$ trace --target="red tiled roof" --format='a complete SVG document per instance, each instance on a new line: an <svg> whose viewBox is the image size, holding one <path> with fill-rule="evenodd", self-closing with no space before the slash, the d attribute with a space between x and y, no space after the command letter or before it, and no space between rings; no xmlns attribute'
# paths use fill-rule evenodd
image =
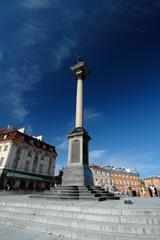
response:
<svg viewBox="0 0 160 240"><path fill-rule="evenodd" d="M0 142L3 141L7 142L8 141L13 140L17 142L23 143L23 144L32 146L33 147L43 149L45 151L47 151L55 153L57 156L57 153L54 146L39 140L29 135L22 133L15 129L10 130L12 129L2 128L4 129L0 129ZM6 134L7 136L7 138L5 140L4 137ZM23 138L24 136L24 140Z"/></svg>

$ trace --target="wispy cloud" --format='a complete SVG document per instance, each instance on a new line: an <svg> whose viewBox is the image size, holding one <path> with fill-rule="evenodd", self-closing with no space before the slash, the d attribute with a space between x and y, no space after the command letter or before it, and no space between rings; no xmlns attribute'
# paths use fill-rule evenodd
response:
<svg viewBox="0 0 160 240"><path fill-rule="evenodd" d="M10 107L10 112L13 118L17 119L19 122L23 122L28 114L29 114L28 110L25 108L25 104L24 93L28 91L30 91L34 89L36 84L40 81L41 77L39 72L36 66L30 66L28 69L25 65L25 68L17 70L17 69L13 67L11 68L6 72L1 71L0 74L3 78L5 82L1 84L5 84L6 88L6 92L1 99L1 101L5 103L5 105L11 106Z"/></svg>
<svg viewBox="0 0 160 240"><path fill-rule="evenodd" d="M47 8L51 6L51 1L49 0L22 0L21 3L23 7L30 9L40 9ZM55 0L54 1L55 3Z"/></svg>
<svg viewBox="0 0 160 240"><path fill-rule="evenodd" d="M130 149L128 150L116 153L110 154L108 156L107 162L109 165L113 165L117 167L121 166L122 167L129 168L133 169L134 168L138 168L136 169L140 170L144 169L149 168L154 165L153 164L151 160L154 158L154 153L152 152L141 152L140 150L134 149Z"/></svg>
<svg viewBox="0 0 160 240"><path fill-rule="evenodd" d="M156 152L144 151L141 149L128 149L120 152L112 153L103 149L99 149L101 150L94 150L90 152L90 163L92 163L100 165L110 165L116 167L120 167L128 169L135 170L144 176L148 176L149 172L154 174L159 174L160 170L160 166L158 163L157 165L156 156Z"/></svg>
<svg viewBox="0 0 160 240"><path fill-rule="evenodd" d="M56 164L55 175L58 175L60 170L62 170L64 166L61 164L58 163Z"/></svg>
<svg viewBox="0 0 160 240"><path fill-rule="evenodd" d="M95 120L100 118L100 116L101 118L103 114L94 110L95 109L87 108L89 109L85 109L84 112L84 116L85 120Z"/></svg>
<svg viewBox="0 0 160 240"><path fill-rule="evenodd" d="M23 16L20 22L19 20L13 29L6 31L10 33L6 38L11 40L9 45L6 40L4 45L0 40L0 62L3 56L3 65L0 66L0 77L5 80L5 83L1 81L0 85L2 88L5 84L5 93L1 99L2 105L4 104L10 115L19 122L25 122L27 117L30 113L28 106L32 104L35 100L26 98L27 93L38 88L38 83L43 81L43 76L48 72L60 70L63 61L69 57L77 46L78 36L74 30L76 22L83 16L82 12L78 9L72 10L69 5L64 2L66 1L50 0L22 0L15 3L13 14L14 14L14 18L18 18L17 11L20 11ZM44 10L46 14L41 15ZM4 17L4 23L7 18ZM54 14L49 10L52 9Z"/></svg>
<svg viewBox="0 0 160 240"><path fill-rule="evenodd" d="M99 164L104 161L107 157L107 150L101 149L96 149L98 150L93 150L89 152L89 155L90 163L95 163Z"/></svg>
<svg viewBox="0 0 160 240"><path fill-rule="evenodd" d="M57 150L59 151L57 152L63 153L61 152L66 152L66 151L68 148L68 143L67 134L65 135L64 133L64 136L60 136L54 137L52 138L51 142L54 142L55 145Z"/></svg>
<svg viewBox="0 0 160 240"><path fill-rule="evenodd" d="M57 145L57 149L62 150L67 150L68 148L68 143L67 139L64 139L61 143Z"/></svg>
<svg viewBox="0 0 160 240"><path fill-rule="evenodd" d="M32 135L33 129L32 130L32 125L31 124L27 124L25 125L27 133Z"/></svg>
<svg viewBox="0 0 160 240"><path fill-rule="evenodd" d="M64 37L60 43L57 43L56 47L55 48L52 53L53 55L54 63L53 70L57 70L61 67L62 61L70 56L73 50L73 49L77 47L77 42L74 40L67 37Z"/></svg>

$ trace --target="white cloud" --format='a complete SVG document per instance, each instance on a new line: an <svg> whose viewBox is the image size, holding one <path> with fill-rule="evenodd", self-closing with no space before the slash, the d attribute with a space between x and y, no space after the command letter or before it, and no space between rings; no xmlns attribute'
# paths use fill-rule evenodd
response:
<svg viewBox="0 0 160 240"><path fill-rule="evenodd" d="M131 171L135 170L141 174L147 176L149 172L153 172L153 175L158 174L159 170L159 165L157 165L157 161L154 160L158 157L155 157L156 153L147 151L145 152L141 150L143 149L129 149L119 152L115 153L111 153L103 149L99 150L94 150L90 152L90 164L95 163L93 164L104 165L110 165L115 167L118 168L118 167L127 168L131 169Z"/></svg>
<svg viewBox="0 0 160 240"><path fill-rule="evenodd" d="M42 81L45 74L50 71L58 71L62 65L63 61L69 57L77 46L78 38L77 32L73 31L77 21L83 16L83 12L78 9L72 10L67 3L56 0L21 0L15 5L15 9L20 10L24 17L22 21L18 21L14 28L14 32L11 32L9 36L10 41L10 45L7 45L0 41L0 61L3 56L3 63L5 67L0 66L0 78L5 80L0 82L0 88L6 90L0 100L2 104L2 106L5 105L5 109L8 109L8 113L15 119L22 123L26 122L26 118L31 113L27 106L31 104L36 100L26 98L25 94L38 88L38 83ZM50 8L54 9L54 15L50 14L40 17L38 13L43 9L46 11L46 8ZM37 14L33 15L33 11L25 12L26 9L31 10L37 9Z"/></svg>
<svg viewBox="0 0 160 240"><path fill-rule="evenodd" d="M103 149L98 149L100 150L93 150L89 152L89 157L90 163L98 163L102 161L103 159L103 161L107 159L107 151Z"/></svg>
<svg viewBox="0 0 160 240"><path fill-rule="evenodd" d="M60 155L63 151L63 153L67 151L66 150L68 149L68 143L67 134L65 135L64 133L64 136L60 136L52 138L50 142L54 142L55 146L56 144L56 149L57 149L59 153L60 151Z"/></svg>
<svg viewBox="0 0 160 240"><path fill-rule="evenodd" d="M56 163L55 174L56 175L58 175L60 170L62 170L64 166L63 165L58 163L57 165Z"/></svg>
<svg viewBox="0 0 160 240"><path fill-rule="evenodd" d="M101 114L103 113L97 112L93 109L88 108L90 109L85 109L84 112L84 116L85 120L93 120L94 118L94 120L99 118L103 115Z"/></svg>
<svg viewBox="0 0 160 240"><path fill-rule="evenodd" d="M67 37L64 37L59 44L58 42L55 48L52 53L53 59L53 70L57 70L60 69L62 62L62 61L70 56L73 50L77 45L76 41L74 41L74 40Z"/></svg>
<svg viewBox="0 0 160 240"><path fill-rule="evenodd" d="M26 129L26 132L30 134L32 134L33 130L31 124L27 124L25 125Z"/></svg>
<svg viewBox="0 0 160 240"><path fill-rule="evenodd" d="M111 165L117 167L127 168L131 169L131 171L135 170L141 174L141 177L147 177L152 171L153 175L159 173L160 167L159 169L159 165L157 161L157 157L159 154L160 153L156 152L145 151L145 153L143 149L128 149L128 150L115 153L109 153L106 160L108 161L104 162L104 165Z"/></svg>
<svg viewBox="0 0 160 240"><path fill-rule="evenodd" d="M120 167L131 168L131 169L135 168L139 170L146 168L149 169L153 164L151 160L153 159L154 154L151 152L141 152L138 150L130 149L132 150L128 150L117 153L109 154L107 159L107 163L110 165L114 165L116 167Z"/></svg>
<svg viewBox="0 0 160 240"><path fill-rule="evenodd" d="M63 140L58 146L57 144L57 149L62 150L67 150L68 148L68 140L66 139L67 140Z"/></svg>
<svg viewBox="0 0 160 240"><path fill-rule="evenodd" d="M43 41L48 40L49 37L48 28L46 28L46 22L45 22L34 20L30 21L26 21L22 27L17 34L20 46L24 47L27 46L31 46L35 44L37 44Z"/></svg>
<svg viewBox="0 0 160 240"><path fill-rule="evenodd" d="M24 94L25 92L33 90L38 82L41 81L41 77L38 70L36 66L31 66L28 68L26 67L17 71L15 67L10 68L7 72L2 72L2 70L0 75L4 78L4 82L0 84L2 87L2 84L5 85L4 92L5 93L1 99L5 104L5 105L10 106L10 115L14 118L18 120L20 122L24 122L25 119L29 113L25 106L26 105L26 101L24 98Z"/></svg>
<svg viewBox="0 0 160 240"><path fill-rule="evenodd" d="M51 5L51 1L49 0L22 0L22 3L21 3L23 7L30 9L38 9L49 8Z"/></svg>

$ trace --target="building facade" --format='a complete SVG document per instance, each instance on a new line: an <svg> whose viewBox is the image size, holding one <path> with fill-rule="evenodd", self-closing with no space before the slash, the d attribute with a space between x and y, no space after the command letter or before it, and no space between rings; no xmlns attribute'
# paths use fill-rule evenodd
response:
<svg viewBox="0 0 160 240"><path fill-rule="evenodd" d="M28 135L22 130L18 130L8 125L8 128L0 129L0 188L5 188L9 181L14 187L15 183L18 188L23 180L23 184L27 188L29 184L35 185L36 184L46 183L53 180L55 169L56 158L57 154L54 146L44 142L39 138Z"/></svg>
<svg viewBox="0 0 160 240"><path fill-rule="evenodd" d="M130 172L123 168L115 168L110 166L104 167L97 166L93 165L94 166L90 166L93 175L94 183L97 186L99 186L103 188L107 188L117 191L121 192L125 192L129 190L129 189L137 191L140 190L140 178L139 174L132 172Z"/></svg>
<svg viewBox="0 0 160 240"><path fill-rule="evenodd" d="M144 180L145 186L148 187L149 185L153 185L158 189L160 189L160 176L152 176L148 178L145 178Z"/></svg>

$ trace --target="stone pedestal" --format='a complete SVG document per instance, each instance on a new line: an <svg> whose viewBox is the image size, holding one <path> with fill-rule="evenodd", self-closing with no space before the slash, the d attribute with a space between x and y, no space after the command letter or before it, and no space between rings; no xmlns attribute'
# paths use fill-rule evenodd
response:
<svg viewBox="0 0 160 240"><path fill-rule="evenodd" d="M88 166L69 166L64 170L62 182L62 186L93 186L93 181L92 172Z"/></svg>
<svg viewBox="0 0 160 240"><path fill-rule="evenodd" d="M91 186L93 185L93 181L92 172L89 167L88 164L88 143L90 139L90 137L84 128L75 128L75 130L68 135L69 142L68 161L68 165L63 174L62 183L63 186Z"/></svg>

